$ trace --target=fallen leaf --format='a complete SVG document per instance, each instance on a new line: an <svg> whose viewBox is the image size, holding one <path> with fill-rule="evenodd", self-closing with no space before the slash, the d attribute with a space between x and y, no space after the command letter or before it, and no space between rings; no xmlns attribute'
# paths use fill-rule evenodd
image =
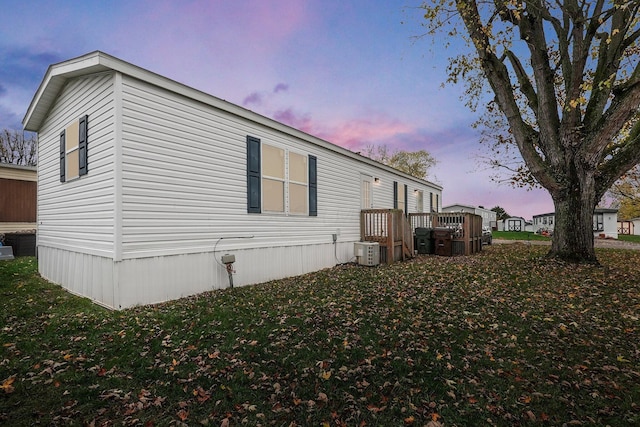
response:
<svg viewBox="0 0 640 427"><path fill-rule="evenodd" d="M12 376L3 381L2 385L0 385L0 388L4 390L6 394L14 392L14 388L12 385L15 381L16 377Z"/></svg>
<svg viewBox="0 0 640 427"><path fill-rule="evenodd" d="M182 421L186 421L187 420L189 416L189 412L183 409L180 409L177 414L178 418Z"/></svg>

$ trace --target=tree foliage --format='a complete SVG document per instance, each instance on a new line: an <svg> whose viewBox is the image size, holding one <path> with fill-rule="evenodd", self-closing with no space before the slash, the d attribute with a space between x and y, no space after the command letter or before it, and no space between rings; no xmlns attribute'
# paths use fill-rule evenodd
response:
<svg viewBox="0 0 640 427"><path fill-rule="evenodd" d="M6 163L27 166L35 166L37 163L37 141L33 136L27 137L20 131L5 129L0 132L0 163Z"/></svg>
<svg viewBox="0 0 640 427"><path fill-rule="evenodd" d="M613 185L609 192L609 196L615 200L618 208L619 208L618 218L627 220L640 217L640 166L637 166L632 169Z"/></svg>
<svg viewBox="0 0 640 427"><path fill-rule="evenodd" d="M496 219L499 221L503 220L507 218L511 217L511 215L507 213L505 209L500 206L496 206L490 209L495 212L496 212Z"/></svg>
<svg viewBox="0 0 640 427"><path fill-rule="evenodd" d="M413 151L406 151L398 149L391 149L386 145L368 145L361 154L374 160L392 167L420 179L426 179L430 170L438 161L425 150Z"/></svg>
<svg viewBox="0 0 640 427"><path fill-rule="evenodd" d="M640 104L639 19L640 1L607 1L577 2L573 0L552 2L511 0L488 2L454 0L431 0L423 4L428 32L433 35L445 30L450 39L465 39L472 51L451 59L448 71L450 82L465 81L469 107L486 106L482 126L492 136L494 148L511 150L513 163L502 165L514 173L513 180L523 185L536 183L548 190L554 202L556 213L556 226L550 255L576 261L597 262L593 248L592 217L595 206L609 188L626 172L640 161L640 124L638 110ZM492 98L483 104L485 83L489 85Z"/></svg>

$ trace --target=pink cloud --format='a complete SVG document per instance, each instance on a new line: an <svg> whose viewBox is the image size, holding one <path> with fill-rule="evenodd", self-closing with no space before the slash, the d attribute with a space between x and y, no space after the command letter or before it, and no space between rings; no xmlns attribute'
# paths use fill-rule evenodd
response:
<svg viewBox="0 0 640 427"><path fill-rule="evenodd" d="M284 110L277 111L272 115L275 120L297 129L315 136L319 136L315 131L315 127L309 115L300 114L295 112L292 108L288 108Z"/></svg>
<svg viewBox="0 0 640 427"><path fill-rule="evenodd" d="M336 144L352 150L357 151L369 145L375 145L382 144L395 145L400 139L402 135L414 131L411 126L396 119L377 113L373 113L363 117L341 121L331 128L323 130L319 136Z"/></svg>
<svg viewBox="0 0 640 427"><path fill-rule="evenodd" d="M366 117L360 117L352 119L340 119L332 125L318 123L308 114L298 112L291 108L285 108L266 114L280 122L353 151L359 151L369 145L375 145L386 144L392 147L405 148L405 140L411 140L411 135L418 131L410 125L399 120L384 115L380 113L368 113Z"/></svg>
<svg viewBox="0 0 640 427"><path fill-rule="evenodd" d="M276 85L273 90L274 93L285 92L289 89L289 85L288 85L284 83L280 83Z"/></svg>
<svg viewBox="0 0 640 427"><path fill-rule="evenodd" d="M254 92L243 99L242 105L246 107L247 106L252 105L250 104L261 105L263 100L263 99L262 95L257 92Z"/></svg>

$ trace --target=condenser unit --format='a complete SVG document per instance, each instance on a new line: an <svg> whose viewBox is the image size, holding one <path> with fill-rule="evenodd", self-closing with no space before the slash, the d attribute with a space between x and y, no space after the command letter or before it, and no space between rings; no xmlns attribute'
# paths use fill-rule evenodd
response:
<svg viewBox="0 0 640 427"><path fill-rule="evenodd" d="M357 258L358 264L368 266L374 266L380 264L380 252L379 243L375 242L354 242L354 250L356 258Z"/></svg>

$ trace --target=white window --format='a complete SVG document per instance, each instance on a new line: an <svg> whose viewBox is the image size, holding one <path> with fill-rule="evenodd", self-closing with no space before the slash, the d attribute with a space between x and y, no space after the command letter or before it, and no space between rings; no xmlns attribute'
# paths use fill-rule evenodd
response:
<svg viewBox="0 0 640 427"><path fill-rule="evenodd" d="M264 212L271 212L306 215L308 211L308 175L308 157L288 150L267 144L262 144L262 208Z"/></svg>
<svg viewBox="0 0 640 427"><path fill-rule="evenodd" d="M86 115L77 120L72 122L60 133L60 181L64 182L69 180L73 180L87 174L88 170L88 159L87 152L88 144L87 140L88 128L88 116Z"/></svg>

